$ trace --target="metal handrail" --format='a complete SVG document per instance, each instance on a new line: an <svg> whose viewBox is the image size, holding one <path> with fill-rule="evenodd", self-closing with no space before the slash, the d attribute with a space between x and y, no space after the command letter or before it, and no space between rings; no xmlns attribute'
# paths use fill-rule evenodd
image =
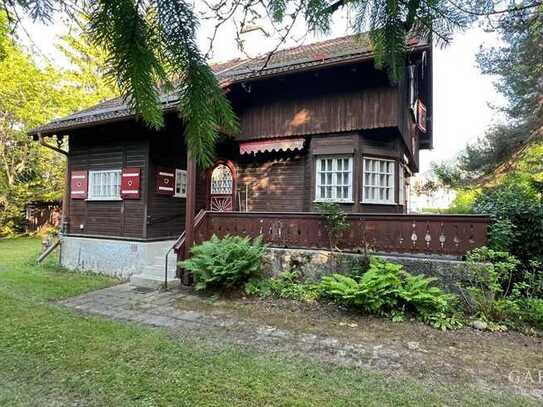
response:
<svg viewBox="0 0 543 407"><path fill-rule="evenodd" d="M55 248L61 244L61 240L59 239L52 244L39 256L37 260L37 264L40 264L49 254L53 252Z"/></svg>
<svg viewBox="0 0 543 407"><path fill-rule="evenodd" d="M186 237L186 229L176 240L174 244L169 248L165 256L165 266L164 285L164 289L168 289L168 261L170 253L177 247L181 247ZM200 210L194 219L194 230L199 225L205 216L206 212L205 210Z"/></svg>

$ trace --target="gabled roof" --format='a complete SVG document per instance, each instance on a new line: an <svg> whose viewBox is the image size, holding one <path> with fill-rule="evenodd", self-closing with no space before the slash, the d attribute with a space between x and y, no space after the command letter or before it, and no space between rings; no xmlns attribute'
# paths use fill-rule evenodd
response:
<svg viewBox="0 0 543 407"><path fill-rule="evenodd" d="M248 59L235 59L210 65L222 87L226 87L234 83L273 76L277 76L299 71L324 67L330 65L348 63L372 58L372 50L367 34L346 36L278 51L269 56L269 53L256 58ZM30 135L42 134L47 135L108 122L126 119L134 116L127 103L120 97L103 102L92 107L62 118L54 120L30 131ZM159 100L163 110L167 111L175 109L179 100L174 92L159 95ZM408 44L411 50L427 47L429 42L412 38Z"/></svg>

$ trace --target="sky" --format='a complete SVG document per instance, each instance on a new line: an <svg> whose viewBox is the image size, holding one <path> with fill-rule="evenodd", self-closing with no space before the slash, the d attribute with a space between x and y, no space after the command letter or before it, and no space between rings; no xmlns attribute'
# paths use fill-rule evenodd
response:
<svg viewBox="0 0 543 407"><path fill-rule="evenodd" d="M492 78L480 74L476 61L476 55L481 45L495 45L499 42L494 34L485 32L479 28L475 28L454 35L452 43L444 48L435 48L434 53L434 90L434 149L430 151L421 151L420 166L420 173L428 172L432 161L439 162L453 159L466 144L474 141L484 134L486 128L500 118L490 108L488 104L499 104L501 100L493 87ZM56 38L68 30L62 21L46 26L25 20L23 24L24 31L21 35L34 52L45 56L54 63L61 66L66 63L56 50L54 45ZM278 42L278 35L269 24L256 21L255 25L263 28L269 37L264 34L262 30L256 30L242 36L245 55L254 56L274 49ZM345 15L338 15L335 19L330 33L326 36L316 36L306 33L303 23L296 24L285 41L283 47L301 45L325 39L349 34ZM220 61L245 56L240 51L235 40L235 26L224 24L215 39L211 56L213 61ZM208 50L213 28L212 23L203 21L198 38L200 47L205 54Z"/></svg>

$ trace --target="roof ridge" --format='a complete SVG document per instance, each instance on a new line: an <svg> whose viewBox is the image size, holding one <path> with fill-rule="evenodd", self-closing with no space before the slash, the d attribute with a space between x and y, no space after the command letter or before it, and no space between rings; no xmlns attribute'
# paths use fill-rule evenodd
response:
<svg viewBox="0 0 543 407"><path fill-rule="evenodd" d="M300 44L283 49L279 49L274 52L274 55L281 52L285 52L307 48L312 47L318 45L325 45L331 43L341 41L350 38L366 36L368 35L368 32L349 34L338 37L334 37L326 39L321 41L317 41L304 44ZM220 61L214 61L209 63L211 67L219 65L225 65L234 62L239 62L240 64L245 62L258 60L268 56L267 55L273 51L269 51L258 54L254 57L239 58L241 57L232 58ZM229 67L224 69L227 71L233 67Z"/></svg>

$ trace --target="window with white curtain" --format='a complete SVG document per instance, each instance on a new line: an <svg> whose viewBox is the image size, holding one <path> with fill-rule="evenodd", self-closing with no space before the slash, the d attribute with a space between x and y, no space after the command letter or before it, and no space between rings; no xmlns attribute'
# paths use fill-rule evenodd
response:
<svg viewBox="0 0 543 407"><path fill-rule="evenodd" d="M176 169L175 174L175 184L174 197L185 198L186 198L187 182L187 172L186 170Z"/></svg>
<svg viewBox="0 0 543 407"><path fill-rule="evenodd" d="M315 200L322 202L352 202L352 180L353 162L352 157L344 156L336 157L319 157L316 161L316 193Z"/></svg>
<svg viewBox="0 0 543 407"><path fill-rule="evenodd" d="M121 170L89 171L88 200L120 200Z"/></svg>
<svg viewBox="0 0 543 407"><path fill-rule="evenodd" d="M395 166L395 161L391 160L363 157L363 194L362 199L363 203L386 204L395 204L394 190L395 178L394 180Z"/></svg>

